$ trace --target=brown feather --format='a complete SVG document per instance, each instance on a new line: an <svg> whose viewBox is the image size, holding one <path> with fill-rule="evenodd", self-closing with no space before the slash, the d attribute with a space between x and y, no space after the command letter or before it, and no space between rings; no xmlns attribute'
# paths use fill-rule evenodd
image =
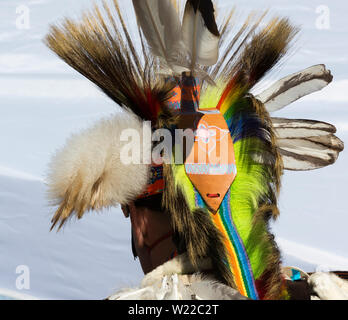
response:
<svg viewBox="0 0 348 320"><path fill-rule="evenodd" d="M290 24L288 19L274 18L267 23L265 27L260 27L267 14L267 10L263 13L258 15L254 13L250 14L242 26L234 32L228 32L235 35L228 37L227 36L221 41L220 48L221 53L219 63L212 67L206 69L211 78L217 82L227 83L232 79L248 92L253 87L286 55L289 50L290 46L299 30ZM234 19L226 19L226 24L219 28L222 30L226 29L233 30L232 24ZM229 41L227 46L222 45L223 43Z"/></svg>
<svg viewBox="0 0 348 320"><path fill-rule="evenodd" d="M76 22L70 19L66 18L61 25L51 26L50 32L45 39L45 43L62 59L72 67L98 86L104 93L122 107L128 108L143 119L150 120L155 122L160 112L161 107L165 105L168 98L168 94L172 88L159 79L156 74L160 66L146 51L142 52L145 62L141 63L142 59L137 51L129 34L127 26L122 16L117 0L113 0L113 11L103 0L104 15L99 7L95 6L93 12L87 12L83 15L82 22Z"/></svg>

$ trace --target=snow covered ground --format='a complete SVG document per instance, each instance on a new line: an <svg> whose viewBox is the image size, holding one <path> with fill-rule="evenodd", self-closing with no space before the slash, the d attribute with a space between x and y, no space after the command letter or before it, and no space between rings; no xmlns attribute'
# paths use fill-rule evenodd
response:
<svg viewBox="0 0 348 320"><path fill-rule="evenodd" d="M90 8L93 1L13 0L2 0L0 4L0 288L47 299L102 299L118 288L136 285L142 276L139 264L133 260L130 245L130 225L117 208L100 214L90 213L82 220L68 225L62 233L49 232L52 208L48 207L45 197L44 176L50 156L61 146L70 134L88 126L98 119L117 111L117 107L88 82L53 55L41 41L48 29L49 24L64 16L78 16L81 8ZM344 151L335 165L321 170L303 173L286 172L280 200L281 218L272 226L283 254L285 264L300 267L307 271L341 269L348 270L348 237L347 233L348 217L346 205L348 178L348 152ZM271 8L271 12L289 16L294 23L301 25L302 31L293 53L271 79L276 79L315 64L325 63L335 77L335 81L326 89L302 100L274 115L295 118L317 119L335 124L338 129L338 136L344 141L348 141L348 48L347 37L348 27L344 11L347 5L337 0L326 1L330 15L330 29L318 29L319 6L324 4L320 1L286 0L248 1L237 0L233 2L244 15L253 9ZM18 29L19 10L23 5L29 9L30 29ZM30 289L18 290L18 279L21 275L21 266L26 266L30 273ZM219 0L221 11L230 6L231 0ZM120 0L123 5L129 4L129 0ZM129 19L135 19L129 10Z"/></svg>

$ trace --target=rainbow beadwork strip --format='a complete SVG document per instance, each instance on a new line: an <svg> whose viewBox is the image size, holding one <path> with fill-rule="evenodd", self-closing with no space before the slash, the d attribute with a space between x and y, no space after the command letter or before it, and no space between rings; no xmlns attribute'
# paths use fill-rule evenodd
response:
<svg viewBox="0 0 348 320"><path fill-rule="evenodd" d="M226 249L228 253L228 264L232 273L239 292L243 295L257 301L259 298L257 291L253 274L250 263L245 247L239 235L235 225L232 219L230 204L230 191L228 191L217 214L212 215L213 222L223 235ZM206 207L203 199L195 189L195 199L197 207Z"/></svg>

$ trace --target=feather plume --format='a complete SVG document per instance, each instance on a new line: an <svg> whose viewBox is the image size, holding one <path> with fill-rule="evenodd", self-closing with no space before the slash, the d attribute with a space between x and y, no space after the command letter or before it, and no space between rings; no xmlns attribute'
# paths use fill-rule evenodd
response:
<svg viewBox="0 0 348 320"><path fill-rule="evenodd" d="M156 73L159 67L148 54L145 49L142 59L136 50L128 31L127 26L121 14L117 0L113 0L113 8L109 7L103 0L104 15L99 7L95 6L93 12L86 12L81 22L76 22L70 19L66 18L61 25L51 26L50 32L45 39L47 46L69 65L95 84L108 96L120 106L129 109L143 119L150 120L155 124L159 115L165 107L172 87L170 83L165 84L158 80ZM144 66L141 60L145 60Z"/></svg>
<svg viewBox="0 0 348 320"><path fill-rule="evenodd" d="M312 170L324 167L333 164L337 159L340 153L344 148L344 143L334 135L336 132L336 128L330 124L322 122L310 120L297 120L278 118L272 118L272 122L277 136L276 143L283 160L284 165L284 169L299 171Z"/></svg>
<svg viewBox="0 0 348 320"><path fill-rule="evenodd" d="M93 127L71 137L67 142L64 148L57 152L51 161L49 174L47 178L48 190L48 195L53 205L59 206L52 220L52 230L58 222L60 229L68 219L75 215L80 219L87 210L99 210L120 204L125 204L137 197L146 187L149 175L149 166L141 162L143 152L151 153L151 144L144 144L144 149L139 145L140 149L139 160L128 163L122 160L122 148L130 142L121 142L121 136L125 129L135 130L139 135L139 137L143 137L143 122L133 114L128 112L116 114L113 118L102 120Z"/></svg>
<svg viewBox="0 0 348 320"><path fill-rule="evenodd" d="M264 17L266 13L258 17L251 15L247 20L226 50L221 61L216 67L211 70L212 75L217 75L218 88L208 87L202 99L202 105L211 107L216 106L224 114L230 110L232 105L244 97L285 55L288 51L290 44L294 38L298 30L290 24L287 19L274 18L260 30L256 31ZM236 44L237 48L232 52Z"/></svg>
<svg viewBox="0 0 348 320"><path fill-rule="evenodd" d="M281 109L299 99L307 95L322 89L332 82L333 78L330 71L326 69L325 65L316 65L281 79L269 88L256 97L265 104L266 108L270 113Z"/></svg>
<svg viewBox="0 0 348 320"><path fill-rule="evenodd" d="M189 71L188 68L182 65L182 58L186 51L185 45L183 41L181 30L181 25L178 13L171 0L133 0L133 4L137 17L138 22L152 52L155 56L159 57L164 65L162 72L167 73L166 67L176 74L180 74L185 71Z"/></svg>
<svg viewBox="0 0 348 320"><path fill-rule="evenodd" d="M194 70L196 63L205 66L210 66L215 64L218 59L218 54L220 35L215 19L213 2L210 0L188 0L186 4L183 20L182 32L184 41L190 54L191 66L191 70Z"/></svg>
<svg viewBox="0 0 348 320"><path fill-rule="evenodd" d="M263 28L256 35L252 36L251 41L245 45L240 57L227 73L239 80L249 90L258 82L285 56L289 49L291 43L298 31L298 29L290 24L289 20L285 18L274 18Z"/></svg>

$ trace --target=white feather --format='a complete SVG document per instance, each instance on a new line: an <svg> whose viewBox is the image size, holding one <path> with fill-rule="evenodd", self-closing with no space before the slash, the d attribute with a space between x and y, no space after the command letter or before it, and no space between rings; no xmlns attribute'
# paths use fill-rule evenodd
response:
<svg viewBox="0 0 348 320"><path fill-rule="evenodd" d="M340 145L341 141L335 136L321 136L323 137L303 138L277 139L277 145L281 153L285 169L290 170L302 171L309 170L318 169L335 163L341 150ZM331 143L326 143L328 141Z"/></svg>
<svg viewBox="0 0 348 320"><path fill-rule="evenodd" d="M272 112L279 110L299 99L307 95L320 90L327 86L331 82L333 78L329 70L326 69L325 65L316 65L286 77L280 80L256 97L258 99L264 103L267 111Z"/></svg>
<svg viewBox="0 0 348 320"><path fill-rule="evenodd" d="M184 41L189 51L191 58L192 71L197 63L204 66L212 66L217 62L218 58L219 37L211 33L206 26L202 15L200 11L195 12L193 7L187 3L185 10L183 21L182 32Z"/></svg>
<svg viewBox="0 0 348 320"><path fill-rule="evenodd" d="M300 138L320 136L325 136L330 134L334 134L336 131L336 127L328 123L318 121L310 120L293 119L279 118L271 118L274 129L276 134L278 138Z"/></svg>
<svg viewBox="0 0 348 320"><path fill-rule="evenodd" d="M285 170L296 170L300 171L318 169L333 164L337 159L340 152L344 149L344 145L342 141L334 135L336 127L328 123L312 120L308 120L277 118L271 118L277 139L277 146L282 156Z"/></svg>
<svg viewBox="0 0 348 320"><path fill-rule="evenodd" d="M137 17L138 22L144 34L148 44L153 54L161 58L162 62L168 69L176 74L189 70L188 68L182 65L182 58L186 53L186 48L182 38L181 27L179 16L171 0L133 0L133 4Z"/></svg>
<svg viewBox="0 0 348 320"><path fill-rule="evenodd" d="M314 142L309 139L294 138L292 139L277 139L277 146L281 149L292 153L297 156L310 157L323 160L324 161L331 161L334 157L336 160L336 155L338 154L337 150L332 149L323 144L316 142Z"/></svg>

